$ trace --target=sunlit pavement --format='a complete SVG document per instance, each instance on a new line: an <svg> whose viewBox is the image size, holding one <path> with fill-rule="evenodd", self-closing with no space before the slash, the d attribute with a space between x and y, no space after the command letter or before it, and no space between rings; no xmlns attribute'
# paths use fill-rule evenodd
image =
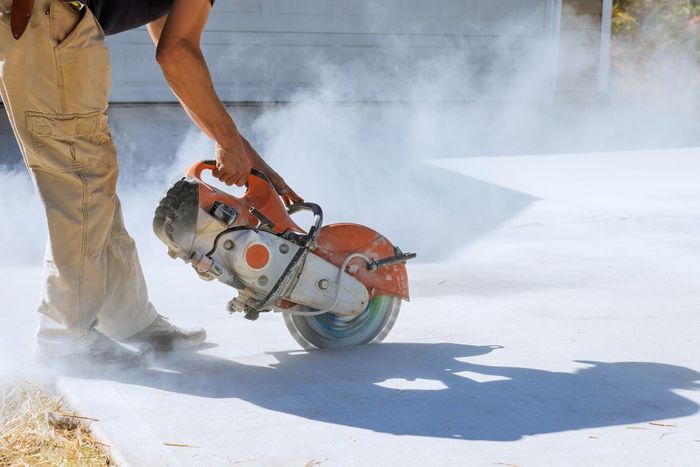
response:
<svg viewBox="0 0 700 467"><path fill-rule="evenodd" d="M253 323L223 311L232 291L222 285L201 282L186 265L167 261L161 246L144 232L138 234L154 304L175 322L206 326L211 344L198 352L158 357L149 368L99 377L63 377L57 384L82 414L100 420L93 425L119 461L139 465L384 465L552 466L557 465L694 466L700 457L700 353L697 348L700 306L700 149L641 152L435 160L424 164L464 178L467 191L471 182L488 185L497 198L480 200L493 211L502 211L486 228L470 227L456 206L446 253L410 266L412 301L404 304L399 320L385 344L330 352L302 352L285 329L280 316L268 315ZM16 333L0 345L0 351L17 353L14 370L30 362L24 345L31 335L40 274L36 268L2 268L0 274L4 289L14 292L0 297L0 308ZM392 220L383 217L372 224L381 231ZM429 230L451 229L450 223ZM462 231L465 242L456 241Z"/></svg>

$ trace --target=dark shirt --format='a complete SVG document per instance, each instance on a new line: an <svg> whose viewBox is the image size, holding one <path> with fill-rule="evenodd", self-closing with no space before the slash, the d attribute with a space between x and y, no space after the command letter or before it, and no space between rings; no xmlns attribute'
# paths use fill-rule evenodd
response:
<svg viewBox="0 0 700 467"><path fill-rule="evenodd" d="M87 6L95 16L106 35L114 34L145 25L167 14L171 7L173 0L85 0ZM211 0L212 6L215 0Z"/></svg>

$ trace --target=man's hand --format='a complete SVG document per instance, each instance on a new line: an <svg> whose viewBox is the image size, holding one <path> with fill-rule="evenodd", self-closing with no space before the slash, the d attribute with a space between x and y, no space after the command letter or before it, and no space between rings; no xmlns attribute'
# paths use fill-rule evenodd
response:
<svg viewBox="0 0 700 467"><path fill-rule="evenodd" d="M254 168L265 174L268 178L276 191L283 200L287 207L297 203L303 202L303 199L286 183L282 177L273 170L255 150L245 138L242 138L243 143L249 160L253 168Z"/></svg>
<svg viewBox="0 0 700 467"><path fill-rule="evenodd" d="M216 162L217 168L213 171L213 175L222 182L229 186L233 185L242 186L246 183L249 175L251 171L252 165L246 154L243 143L226 148L216 143Z"/></svg>
<svg viewBox="0 0 700 467"><path fill-rule="evenodd" d="M278 174L265 163L266 168L254 167L264 173L268 178L277 192L283 200L286 206L289 207L294 204L303 202L303 199L299 195L295 193L291 187L289 187L282 177Z"/></svg>

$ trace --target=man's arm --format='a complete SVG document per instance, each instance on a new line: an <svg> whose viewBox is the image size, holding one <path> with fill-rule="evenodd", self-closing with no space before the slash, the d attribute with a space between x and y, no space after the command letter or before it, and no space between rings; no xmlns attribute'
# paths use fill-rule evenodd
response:
<svg viewBox="0 0 700 467"><path fill-rule="evenodd" d="M266 163L245 138L240 135L234 123L216 94L211 77L200 47L201 34L206 24L211 8L210 0L174 0L170 14L159 19L148 25L149 32L157 48L156 57L168 82L188 114L199 127L216 142L217 170L214 175L229 185L235 183L240 186L245 182L252 166L266 174L287 205L303 201L270 166Z"/></svg>
<svg viewBox="0 0 700 467"><path fill-rule="evenodd" d="M216 94L209 71L200 47L200 40L211 9L210 0L174 0L169 15L148 25L149 32L157 48L156 58L170 86L192 119L216 144L217 170L214 175L228 185L244 185L251 168L251 163L246 154L244 143L235 124Z"/></svg>

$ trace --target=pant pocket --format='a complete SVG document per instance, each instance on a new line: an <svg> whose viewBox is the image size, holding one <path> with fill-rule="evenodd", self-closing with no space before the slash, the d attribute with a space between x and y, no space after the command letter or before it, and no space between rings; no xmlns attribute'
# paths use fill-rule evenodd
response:
<svg viewBox="0 0 700 467"><path fill-rule="evenodd" d="M108 168L116 165L115 150L108 127L107 116L101 112L95 112L84 114L68 114L64 115L46 114L35 112L26 112L26 124L32 139L31 151L27 151L27 163L30 168L58 172L91 171L102 168Z"/></svg>
<svg viewBox="0 0 700 467"><path fill-rule="evenodd" d="M92 12L87 8L82 8L80 21L71 28L73 21L69 17L63 21L55 20L55 40L56 46L54 50L59 71L58 82L62 92L63 106L62 111L68 113L98 111L103 111L107 108L110 84L110 74L109 53L104 40L104 34ZM62 0L52 0L61 3L60 8L71 10ZM67 12L68 16L77 13L73 11ZM60 35L57 31L64 31ZM71 30L64 36L65 32Z"/></svg>
<svg viewBox="0 0 700 467"><path fill-rule="evenodd" d="M81 28L84 27L83 23L90 20L86 12L85 8L79 11L73 8L64 0L53 0L50 5L50 33L55 45L62 47L63 42L68 42L74 37L78 35Z"/></svg>

